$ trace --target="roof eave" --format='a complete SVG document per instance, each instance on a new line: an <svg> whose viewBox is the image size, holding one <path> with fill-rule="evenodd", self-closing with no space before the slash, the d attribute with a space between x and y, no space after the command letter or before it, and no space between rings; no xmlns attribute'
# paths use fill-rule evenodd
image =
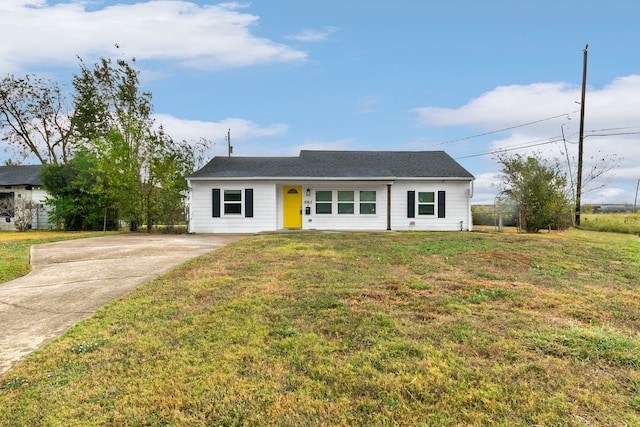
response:
<svg viewBox="0 0 640 427"><path fill-rule="evenodd" d="M248 177L187 177L187 181L275 181L360 181L408 181L417 180L440 181L474 181L476 177L397 177L393 176L381 177L322 177L288 176L278 176L270 177L266 176L254 177L246 176Z"/></svg>

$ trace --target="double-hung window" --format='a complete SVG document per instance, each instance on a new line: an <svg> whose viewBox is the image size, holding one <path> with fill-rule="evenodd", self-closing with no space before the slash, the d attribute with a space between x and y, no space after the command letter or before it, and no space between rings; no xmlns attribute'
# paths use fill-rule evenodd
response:
<svg viewBox="0 0 640 427"><path fill-rule="evenodd" d="M360 214L368 215L369 214L376 214L376 191L360 191L359 194L360 209L359 210Z"/></svg>
<svg viewBox="0 0 640 427"><path fill-rule="evenodd" d="M354 214L354 191L338 191L338 214Z"/></svg>
<svg viewBox="0 0 640 427"><path fill-rule="evenodd" d="M315 191L315 202L316 214L332 214L332 191Z"/></svg>
<svg viewBox="0 0 640 427"><path fill-rule="evenodd" d="M240 215L242 212L242 190L224 190L224 214L236 214Z"/></svg>
<svg viewBox="0 0 640 427"><path fill-rule="evenodd" d="M434 192L418 192L418 215L435 215L435 197Z"/></svg>

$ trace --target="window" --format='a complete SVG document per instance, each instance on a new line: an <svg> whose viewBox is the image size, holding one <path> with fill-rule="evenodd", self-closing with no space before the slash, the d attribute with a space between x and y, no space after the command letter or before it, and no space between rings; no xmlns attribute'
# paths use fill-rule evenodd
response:
<svg viewBox="0 0 640 427"><path fill-rule="evenodd" d="M338 214L354 214L354 191L338 191Z"/></svg>
<svg viewBox="0 0 640 427"><path fill-rule="evenodd" d="M14 215L14 192L10 192L6 193L0 193L0 216L13 217Z"/></svg>
<svg viewBox="0 0 640 427"><path fill-rule="evenodd" d="M332 214L332 191L316 191L315 195L316 205L316 214Z"/></svg>
<svg viewBox="0 0 640 427"><path fill-rule="evenodd" d="M376 214L376 191L360 191L360 214Z"/></svg>
<svg viewBox="0 0 640 427"><path fill-rule="evenodd" d="M434 192L418 192L418 215L435 215L435 201Z"/></svg>
<svg viewBox="0 0 640 427"><path fill-rule="evenodd" d="M224 190L224 214L242 214L242 190Z"/></svg>

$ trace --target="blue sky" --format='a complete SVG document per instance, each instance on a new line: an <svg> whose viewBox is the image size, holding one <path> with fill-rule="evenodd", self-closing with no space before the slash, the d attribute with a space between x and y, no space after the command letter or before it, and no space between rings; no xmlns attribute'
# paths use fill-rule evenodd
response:
<svg viewBox="0 0 640 427"><path fill-rule="evenodd" d="M474 203L492 203L499 167L492 152L502 148L524 147L511 153L539 150L546 156L572 161L576 159L584 46L589 44L585 130L585 173L603 163L594 159L614 159L615 168L587 186L583 203L633 203L640 174L640 93L640 57L638 53L640 2L629 0L594 1L406 0L257 0L249 2L106 0L2 0L0 7L0 74L38 73L65 83L78 69L77 54L88 63L100 57L136 58L144 89L152 92L156 119L174 139L210 139L214 144L208 155L227 155L225 136L229 127L235 155L297 155L300 149L398 150L445 150L477 177ZM567 150L561 137L564 130Z"/></svg>

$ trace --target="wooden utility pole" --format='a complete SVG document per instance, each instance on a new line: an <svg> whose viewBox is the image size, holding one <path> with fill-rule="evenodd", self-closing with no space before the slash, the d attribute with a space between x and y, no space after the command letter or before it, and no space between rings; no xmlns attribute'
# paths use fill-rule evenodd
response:
<svg viewBox="0 0 640 427"><path fill-rule="evenodd" d="M587 54L588 44L586 44L583 54L583 76L582 85L581 108L578 153L578 164L577 181L576 196L575 219L575 225L580 226L581 204L582 171L583 167L583 150L584 128L585 99L586 91L587 63Z"/></svg>
<svg viewBox="0 0 640 427"><path fill-rule="evenodd" d="M230 141L231 140L230 133L230 129L228 129L228 133L226 138L228 143L228 157L231 157L232 151L233 153L233 148Z"/></svg>

